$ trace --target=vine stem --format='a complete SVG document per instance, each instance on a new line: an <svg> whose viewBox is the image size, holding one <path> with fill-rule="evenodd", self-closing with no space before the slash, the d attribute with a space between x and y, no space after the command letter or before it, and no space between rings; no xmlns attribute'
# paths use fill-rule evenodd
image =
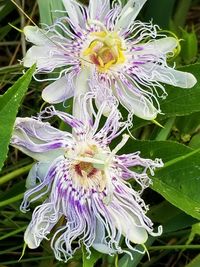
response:
<svg viewBox="0 0 200 267"><path fill-rule="evenodd" d="M176 118L173 117L173 118L168 119L164 126L163 130L162 128L161 130L157 136L155 140L158 141L163 141L167 140L168 135L169 135L174 124Z"/></svg>
<svg viewBox="0 0 200 267"><path fill-rule="evenodd" d="M0 185L1 185L21 175L26 173L30 170L33 165L34 164L29 164L29 165L22 167L16 170L1 177L0 178Z"/></svg>
<svg viewBox="0 0 200 267"><path fill-rule="evenodd" d="M200 251L200 245L166 245L164 246L154 246L148 247L148 250L175 250L190 249L199 249Z"/></svg>
<svg viewBox="0 0 200 267"><path fill-rule="evenodd" d="M191 4L191 0L179 0L177 8L175 14L174 18L174 22L177 27L184 27L187 15L189 9Z"/></svg>
<svg viewBox="0 0 200 267"><path fill-rule="evenodd" d="M24 193L22 193L18 195L13 197L0 202L0 207L6 206L15 202L22 199L24 195Z"/></svg>

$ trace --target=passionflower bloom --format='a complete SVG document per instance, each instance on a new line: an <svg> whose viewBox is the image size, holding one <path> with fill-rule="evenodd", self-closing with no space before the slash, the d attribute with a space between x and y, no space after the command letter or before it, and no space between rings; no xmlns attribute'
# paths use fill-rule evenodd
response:
<svg viewBox="0 0 200 267"><path fill-rule="evenodd" d="M178 45L178 41L174 38L158 34L158 27L150 23L144 23L135 19L146 0L128 0L126 5L123 7L120 1L113 1L113 5L110 7L110 0L90 0L88 8L73 0L62 0L66 11L66 16L56 20L54 24L43 30L35 26L28 26L24 28L24 33L28 41L34 44L28 51L23 61L24 66L29 67L35 62L37 65L37 73L49 73L53 71L58 73L57 77L54 82L46 87L43 91L42 96L44 100L50 103L59 103L69 98L74 95L79 95L79 91L83 93L89 90L88 82L92 82L99 93L96 101L101 103L102 95L102 88L108 88L106 95L114 94L128 111L134 112L136 116L149 120L153 120L160 111L159 104L157 97L165 97L166 93L162 83L185 88L190 88L196 83L196 79L192 74L175 70L167 65L167 58L174 53Z"/></svg>
<svg viewBox="0 0 200 267"><path fill-rule="evenodd" d="M120 114L114 104L110 114L101 128L102 114L107 105L106 101L97 112L92 108L93 96L89 98L87 94L82 103L82 119L79 120L68 114L54 109L54 107L49 107L36 118L17 118L11 144L38 161L30 171L27 183L28 190L25 194L21 209L26 212L30 203L41 198L46 199L43 203L35 208L31 221L25 233L24 238L27 245L33 249L38 247L43 239L46 239L54 226L51 237L51 245L57 259L67 261L83 243L89 255L91 246L99 252L112 254L126 252L127 249L134 250L133 244L142 244L147 240L148 234L152 235L161 234L160 227L157 233L153 233L153 226L151 221L145 214L148 209L141 197L141 193L151 182L147 174L148 170L152 176L155 168L164 166L160 159L153 160L140 158L139 152L119 155L116 153L124 146L129 136L124 134L122 140L118 142L114 149L109 148L111 141L122 133L129 123L120 123ZM43 120L53 116L57 116L72 128L72 134L55 128ZM133 189L127 180L133 179L134 184L140 184L140 190ZM121 236L125 237L123 248L121 248ZM87 109L88 104L91 107L89 117ZM91 110L95 121L91 121Z"/></svg>

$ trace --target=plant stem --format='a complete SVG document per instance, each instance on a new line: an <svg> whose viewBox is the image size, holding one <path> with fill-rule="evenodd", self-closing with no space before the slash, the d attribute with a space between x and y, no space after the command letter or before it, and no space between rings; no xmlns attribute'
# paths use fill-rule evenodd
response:
<svg viewBox="0 0 200 267"><path fill-rule="evenodd" d="M169 119L168 119L164 126L164 128L160 130L160 131L155 140L158 141L163 141L167 140L167 138L175 121L175 118L171 118Z"/></svg>
<svg viewBox="0 0 200 267"><path fill-rule="evenodd" d="M178 27L176 28L183 27L184 27L188 11L190 7L191 1L192 0L179 0L176 11L174 18L174 24Z"/></svg>
<svg viewBox="0 0 200 267"><path fill-rule="evenodd" d="M20 228L6 234L0 237L0 240L2 240L15 235L16 234L21 232L25 230L27 226L24 226Z"/></svg>
<svg viewBox="0 0 200 267"><path fill-rule="evenodd" d="M23 198L24 193L22 193L18 195L13 197L0 202L0 207L6 206L15 202Z"/></svg>
<svg viewBox="0 0 200 267"><path fill-rule="evenodd" d="M166 245L164 246L152 246L147 249L150 250L175 250L190 249L199 249L200 251L200 245Z"/></svg>
<svg viewBox="0 0 200 267"><path fill-rule="evenodd" d="M31 168L33 165L34 164L29 164L29 165L22 167L12 172L1 177L0 178L0 185L1 185L21 175L28 172Z"/></svg>
<svg viewBox="0 0 200 267"><path fill-rule="evenodd" d="M39 261L45 259L50 259L55 257L52 256L48 256L44 257L37 257L24 259L20 260L20 263L25 262L29 262L34 261L32 262ZM18 263L18 260L11 260L13 261L1 262L2 266L3 264L5 265L10 264L14 264Z"/></svg>

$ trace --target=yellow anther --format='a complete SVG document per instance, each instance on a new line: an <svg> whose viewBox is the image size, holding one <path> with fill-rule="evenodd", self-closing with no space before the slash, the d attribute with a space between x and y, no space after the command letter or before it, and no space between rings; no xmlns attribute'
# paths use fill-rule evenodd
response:
<svg viewBox="0 0 200 267"><path fill-rule="evenodd" d="M95 36L103 38L106 37L107 33L102 31L100 32L93 32L92 31L91 36Z"/></svg>
<svg viewBox="0 0 200 267"><path fill-rule="evenodd" d="M97 37L96 39L92 40L88 47L83 52L83 56L86 57L87 61L88 61L96 65L98 70L101 72L105 72L111 68L113 66L117 64L121 64L125 62L124 50L125 50L122 46L122 42L117 33L115 32L111 32L102 31L98 32L94 32L89 35Z"/></svg>
<svg viewBox="0 0 200 267"><path fill-rule="evenodd" d="M97 41L94 40L94 41L90 43L89 47L87 48L83 51L83 55L85 56L89 55L93 53L93 49L97 46Z"/></svg>
<svg viewBox="0 0 200 267"><path fill-rule="evenodd" d="M100 56L97 57L100 67L104 67L104 63Z"/></svg>

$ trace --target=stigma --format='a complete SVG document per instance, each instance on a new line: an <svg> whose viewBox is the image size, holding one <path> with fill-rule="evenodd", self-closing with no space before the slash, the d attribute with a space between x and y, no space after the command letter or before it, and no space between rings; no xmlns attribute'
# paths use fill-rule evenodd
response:
<svg viewBox="0 0 200 267"><path fill-rule="evenodd" d="M125 57L124 53L125 49L123 46L121 38L120 38L116 32L101 31L99 32L94 32L90 33L90 39L91 39L88 46L83 50L81 57L86 61L91 63L92 64L96 65L97 68L99 72L105 72L112 68L113 67L119 64L123 64L125 61Z"/></svg>

